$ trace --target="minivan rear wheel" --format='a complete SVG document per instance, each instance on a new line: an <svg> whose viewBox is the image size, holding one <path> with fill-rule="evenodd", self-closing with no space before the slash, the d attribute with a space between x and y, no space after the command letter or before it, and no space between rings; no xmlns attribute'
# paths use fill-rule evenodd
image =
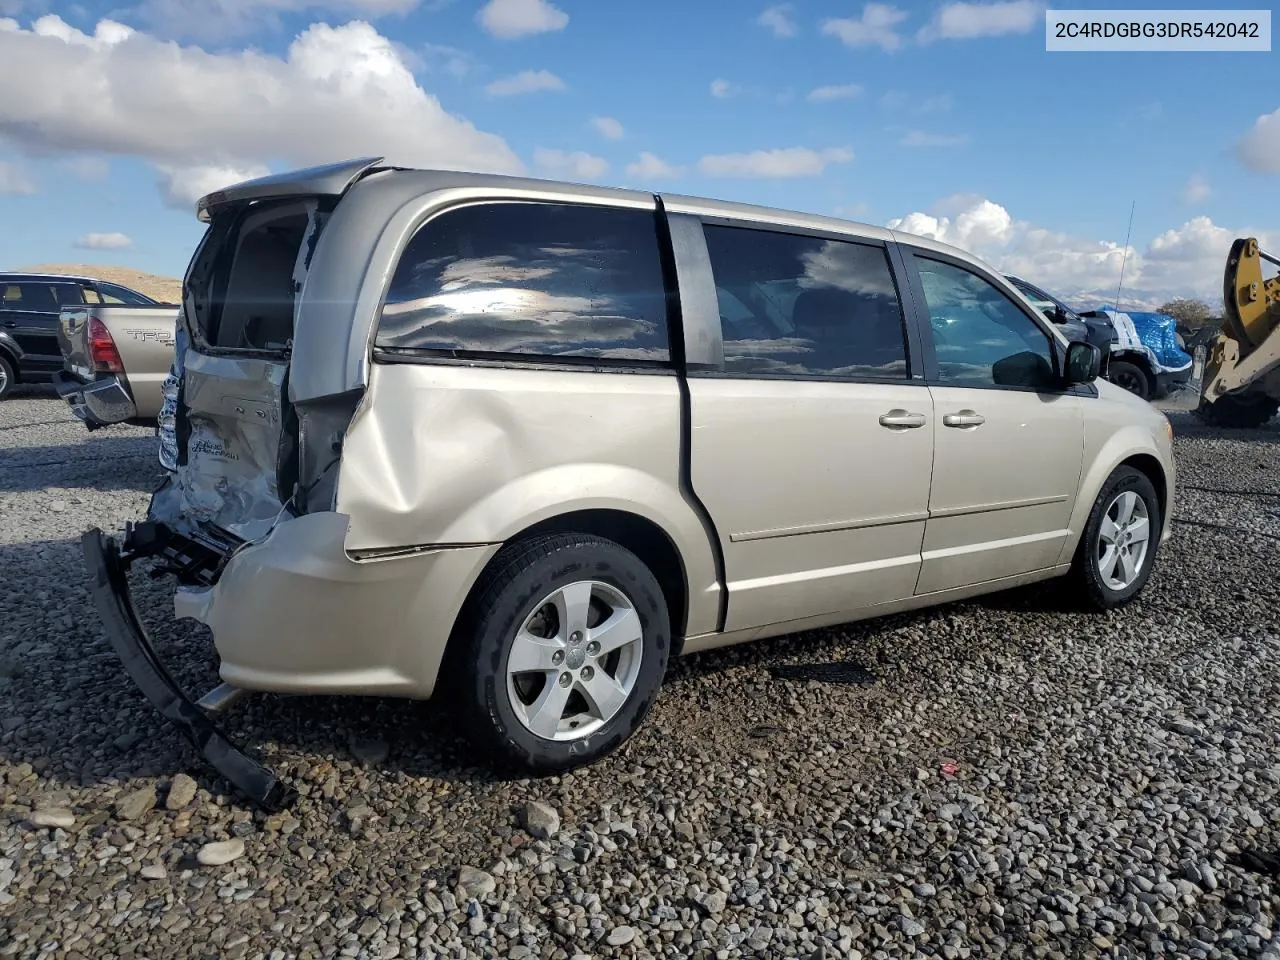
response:
<svg viewBox="0 0 1280 960"><path fill-rule="evenodd" d="M667 604L656 577L635 555L616 543L595 536L568 533L536 537L507 546L495 558L476 589L458 641L466 645L453 662L460 676L468 731L478 745L506 761L533 772L561 771L593 762L612 752L638 728L653 702L665 673L671 642Z"/></svg>
<svg viewBox="0 0 1280 960"><path fill-rule="evenodd" d="M1163 526L1159 500L1151 480L1142 472L1127 466L1120 466L1110 475L1094 502L1074 558L1072 574L1086 602L1095 609L1111 609L1128 603L1142 590L1151 575Z"/></svg>

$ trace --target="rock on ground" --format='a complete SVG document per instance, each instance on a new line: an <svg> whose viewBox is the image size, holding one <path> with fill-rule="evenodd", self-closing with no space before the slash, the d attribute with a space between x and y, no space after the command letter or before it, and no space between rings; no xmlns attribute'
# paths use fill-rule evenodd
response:
<svg viewBox="0 0 1280 960"><path fill-rule="evenodd" d="M208 843L201 847L197 855L197 861L201 864L207 866L218 866L227 864L243 856L245 852L245 844L243 838L235 837L228 840Z"/></svg>
<svg viewBox="0 0 1280 960"><path fill-rule="evenodd" d="M523 806L522 813L522 823L527 832L539 839L549 839L557 834L560 829L560 820L558 812L552 807L544 803L536 801L530 801Z"/></svg>
<svg viewBox="0 0 1280 960"><path fill-rule="evenodd" d="M172 811L180 810L190 804L196 795L198 787L196 781L186 773L179 773L173 779L170 785L166 796L165 805L166 809Z"/></svg>
<svg viewBox="0 0 1280 960"><path fill-rule="evenodd" d="M118 819L127 821L136 820L155 807L157 799L154 785L150 785L129 792L118 799L115 804L116 815Z"/></svg>

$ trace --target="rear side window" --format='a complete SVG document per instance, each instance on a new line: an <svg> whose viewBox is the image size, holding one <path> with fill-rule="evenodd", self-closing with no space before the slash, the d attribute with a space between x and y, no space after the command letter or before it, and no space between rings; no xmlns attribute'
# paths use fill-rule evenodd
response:
<svg viewBox="0 0 1280 960"><path fill-rule="evenodd" d="M53 288L54 294L59 306L72 306L85 304L85 300L83 290L80 286L72 284L55 284Z"/></svg>
<svg viewBox="0 0 1280 960"><path fill-rule="evenodd" d="M55 296L52 284L26 282L28 283L6 284L3 291L3 307L7 309L32 312L58 312L58 302Z"/></svg>
<svg viewBox="0 0 1280 960"><path fill-rule="evenodd" d="M124 287L108 283L98 283L98 288L104 301L109 304L144 305L153 305L157 301Z"/></svg>
<svg viewBox="0 0 1280 960"><path fill-rule="evenodd" d="M903 314L884 247L748 228L708 225L704 228L716 287L724 345L724 372L744 376L810 376L826 378L906 379L908 371Z"/></svg>
<svg viewBox="0 0 1280 960"><path fill-rule="evenodd" d="M665 363L671 359L666 307L655 214L651 211L537 202L481 203L447 212L425 224L408 244L393 277L379 324L376 345L384 349L422 350L457 356L507 355Z"/></svg>

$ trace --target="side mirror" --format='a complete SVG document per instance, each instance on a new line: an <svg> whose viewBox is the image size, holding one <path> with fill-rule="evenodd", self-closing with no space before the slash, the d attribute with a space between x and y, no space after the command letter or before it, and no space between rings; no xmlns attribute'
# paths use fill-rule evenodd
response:
<svg viewBox="0 0 1280 960"><path fill-rule="evenodd" d="M1100 373L1102 360L1102 353L1099 347L1093 344L1081 341L1073 341L1067 348L1064 365L1064 379L1067 386L1089 383L1097 379Z"/></svg>

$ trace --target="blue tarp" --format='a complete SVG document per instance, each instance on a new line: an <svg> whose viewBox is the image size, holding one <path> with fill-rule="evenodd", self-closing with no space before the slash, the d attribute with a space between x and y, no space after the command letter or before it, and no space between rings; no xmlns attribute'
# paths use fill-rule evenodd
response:
<svg viewBox="0 0 1280 960"><path fill-rule="evenodd" d="M1113 349L1134 349L1146 354L1156 372L1172 372L1184 370L1193 363L1193 357L1178 346L1177 340L1176 319L1165 314L1148 312L1118 312L1109 304L1099 308L1111 318L1116 329L1117 341Z"/></svg>

